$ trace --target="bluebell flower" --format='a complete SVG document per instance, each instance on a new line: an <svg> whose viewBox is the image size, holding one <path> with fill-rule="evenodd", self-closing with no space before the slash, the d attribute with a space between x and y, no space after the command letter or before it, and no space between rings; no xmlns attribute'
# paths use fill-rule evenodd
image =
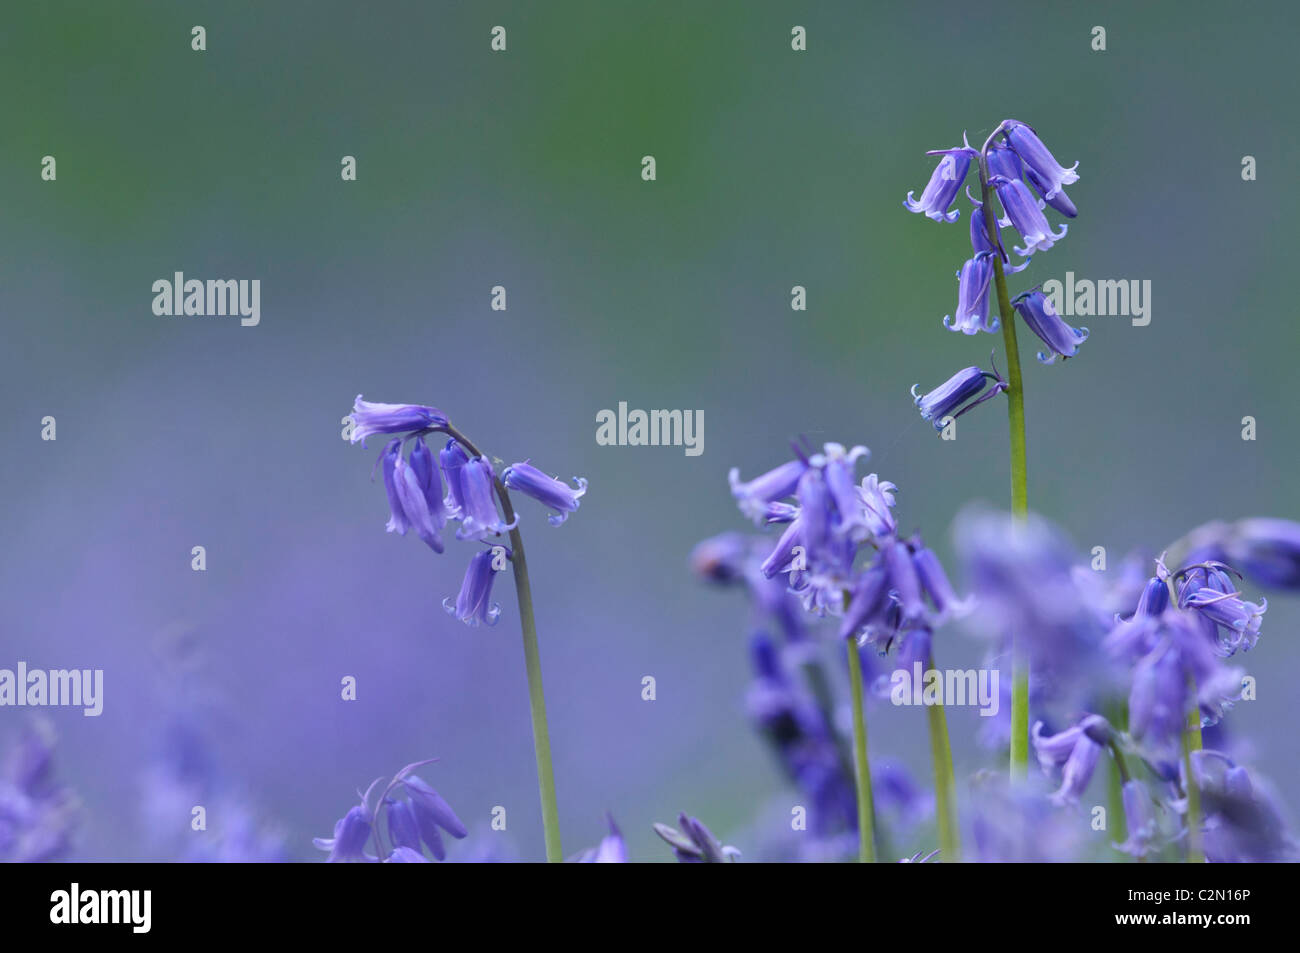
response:
<svg viewBox="0 0 1300 953"><path fill-rule="evenodd" d="M775 546L761 565L761 570L764 576L771 578L782 572L790 572L796 547L802 545L803 524L802 516L789 523L783 531Z"/></svg>
<svg viewBox="0 0 1300 953"><path fill-rule="evenodd" d="M679 862L688 863L713 863L734 862L740 853L733 847L722 845L701 821L682 813L678 817L679 830L659 822L654 825L655 832L672 847Z"/></svg>
<svg viewBox="0 0 1300 953"><path fill-rule="evenodd" d="M1064 186L1078 181L1079 177L1075 170L1079 163L1067 169L1059 163L1030 126L1013 120L1008 120L1002 125L1007 141L1024 162L1027 169L1044 188L1044 199L1050 201Z"/></svg>
<svg viewBox="0 0 1300 953"><path fill-rule="evenodd" d="M1059 234L1053 232L1036 199L1022 180L998 176L990 179L1005 213L1005 217L999 224L1004 227L1010 225L1019 232L1025 244L1024 248L1014 247L1015 252L1022 257L1028 257L1040 250L1047 251L1067 234L1068 226L1062 224Z"/></svg>
<svg viewBox="0 0 1300 953"><path fill-rule="evenodd" d="M1127 838L1123 843L1113 845L1119 850L1138 858L1146 857L1157 852L1160 845L1160 829L1153 801L1145 786L1140 781L1130 780L1122 785L1122 802L1124 807Z"/></svg>
<svg viewBox="0 0 1300 953"><path fill-rule="evenodd" d="M1064 190L1060 189L1051 198L1043 198L1047 205L1059 213L1069 218L1077 217L1077 208ZM1048 189L1046 185L1038 175L1032 169L1026 169L1024 180L1041 196L1045 196Z"/></svg>
<svg viewBox="0 0 1300 953"><path fill-rule="evenodd" d="M842 536L867 530L867 521L856 483L855 468L857 460L869 457L870 451L861 444L848 449L840 443L825 443L822 453L814 454L810 459L810 464L821 472L827 489L834 504L833 527L836 533Z"/></svg>
<svg viewBox="0 0 1300 953"><path fill-rule="evenodd" d="M1165 580L1157 576L1149 579L1140 595L1134 615L1135 618L1157 618L1161 617L1170 604L1170 596L1169 587Z"/></svg>
<svg viewBox="0 0 1300 953"><path fill-rule="evenodd" d="M411 774L403 777L401 784L409 798L409 806L421 838L435 857L440 861L445 859L446 853L440 830L458 839L463 839L469 834L467 829L444 799L431 787L418 776Z"/></svg>
<svg viewBox="0 0 1300 953"><path fill-rule="evenodd" d="M881 562L889 577L891 591L901 610L903 622L920 620L926 613L926 606L923 599L921 581L914 562L911 550L906 543L896 540L884 545L880 551Z"/></svg>
<svg viewBox="0 0 1300 953"><path fill-rule="evenodd" d="M991 236L982 203L968 195L974 207L970 216L970 239L973 257L977 257L984 253L1002 255L1004 262L1006 257L1001 247L1000 230L995 216L993 228L1000 233L996 236ZM997 245L993 242L993 237L997 237Z"/></svg>
<svg viewBox="0 0 1300 953"><path fill-rule="evenodd" d="M812 833L818 837L856 825L856 803L853 782L840 757L833 732L821 710L799 681L791 676L776 645L765 635L759 632L750 642L755 677L745 697L748 714L772 749L789 778L809 800L809 821Z"/></svg>
<svg viewBox="0 0 1300 953"><path fill-rule="evenodd" d="M428 511L435 526L440 529L446 524L448 516L442 488L441 476L437 462L421 436L414 439L409 458L409 464L425 502Z"/></svg>
<svg viewBox="0 0 1300 953"><path fill-rule="evenodd" d="M968 173L971 161L978 153L966 142L964 147L950 150L939 150L928 154L942 156L919 200L913 198L913 192L909 192L903 204L910 211L923 214L935 221L955 222L960 214L956 209L949 210Z"/></svg>
<svg viewBox="0 0 1300 953"><path fill-rule="evenodd" d="M1202 843L1207 861L1219 863L1261 863L1292 862L1300 858L1300 849L1287 828L1276 799L1268 788L1222 752L1207 749L1190 753L1192 771L1200 792L1203 817ZM1183 814L1188 808L1184 798L1174 802L1174 808ZM1180 773L1181 787L1186 788L1185 773Z"/></svg>
<svg viewBox="0 0 1300 953"><path fill-rule="evenodd" d="M1036 722L1032 731L1032 739L1040 764L1046 772L1061 767L1062 785L1051 797L1056 804L1075 803L1088 786L1100 757L1111 738L1111 729L1106 719L1096 715L1088 715L1077 724L1055 735L1045 737L1042 733L1043 722Z"/></svg>
<svg viewBox="0 0 1300 953"><path fill-rule="evenodd" d="M382 467L382 475L390 509L390 517L386 525L386 532L404 535L409 526L398 490L396 475L397 461L401 459L402 438L395 438L386 444L377 463Z"/></svg>
<svg viewBox="0 0 1300 953"><path fill-rule="evenodd" d="M431 820L439 827L459 840L468 835L468 831L447 802L431 787L418 776L412 774L405 777L402 782L409 796L417 821L424 815Z"/></svg>
<svg viewBox="0 0 1300 953"><path fill-rule="evenodd" d="M68 852L79 817L77 802L70 790L55 782L53 764L54 732L48 721L38 719L24 724L15 743L0 766L0 862L20 862L35 863L59 860Z"/></svg>
<svg viewBox="0 0 1300 953"><path fill-rule="evenodd" d="M994 317L990 322L989 309L990 288L994 270L993 251L983 251L966 261L958 272L959 292L955 317L946 315L943 320L944 327L970 335L981 331L994 332L1000 327L1000 321Z"/></svg>
<svg viewBox="0 0 1300 953"><path fill-rule="evenodd" d="M394 849L385 861L387 863L428 863L427 859L421 851L408 847L402 846Z"/></svg>
<svg viewBox="0 0 1300 953"><path fill-rule="evenodd" d="M1047 365L1054 363L1058 356L1067 359L1076 355L1080 344L1087 340L1090 331L1086 327L1075 328L1067 324L1057 313L1050 299L1038 288L1019 294L1011 303L1033 333L1048 347L1048 353L1038 352L1037 359Z"/></svg>
<svg viewBox="0 0 1300 953"><path fill-rule="evenodd" d="M557 511L556 515L547 518L553 527L561 524L580 506L580 498L585 494L588 483L583 477L573 477L577 488L571 488L559 479L550 477L525 461L506 468L502 475L503 483L507 488L518 491Z"/></svg>
<svg viewBox="0 0 1300 953"><path fill-rule="evenodd" d="M809 468L798 483L797 496L800 509L799 521L802 528L801 540L807 551L808 560L826 561L832 538L832 527L836 517L834 501L821 470L817 468Z"/></svg>
<svg viewBox="0 0 1300 953"><path fill-rule="evenodd" d="M739 468L731 468L728 477L732 494L743 514L757 524L761 524L766 518L768 504L793 495L800 479L809 464L803 460L793 460L777 467L748 482L742 482L739 478Z"/></svg>
<svg viewBox="0 0 1300 953"><path fill-rule="evenodd" d="M859 574L851 594L848 607L844 612L838 634L840 638L861 637L867 630L883 621L892 603L890 592L890 576L878 558L872 565Z"/></svg>
<svg viewBox="0 0 1300 953"><path fill-rule="evenodd" d="M897 524L892 509L895 505L895 493L897 488L893 483L880 480L877 474L873 473L863 479L857 491L857 495L860 506L860 519L871 538L880 538L892 535L897 531Z"/></svg>
<svg viewBox="0 0 1300 953"><path fill-rule="evenodd" d="M430 511L428 502L429 490L422 482L415 469L402 458L399 452L393 460L392 481L404 518L405 525L415 531L419 537L437 553L443 553L444 547L439 533L440 527L439 519L446 521L441 506L441 486L437 490L439 506L436 514ZM385 478L387 484L389 475L386 469Z"/></svg>
<svg viewBox="0 0 1300 953"><path fill-rule="evenodd" d="M336 821L333 838L315 838L312 843L319 849L329 851L327 863L343 862L375 861L376 857L366 854L364 849L371 834L371 821L367 810L364 805L358 805L351 808L344 817Z"/></svg>
<svg viewBox="0 0 1300 953"><path fill-rule="evenodd" d="M972 366L959 371L946 381L928 393L920 394L918 385L914 385L911 392L916 406L920 409L923 419L932 420L936 431L942 431L947 418L957 418L1007 388L1006 383L994 375L985 372L977 366ZM994 380L994 386L981 396L988 380Z"/></svg>
<svg viewBox="0 0 1300 953"><path fill-rule="evenodd" d="M475 626L481 624L494 625L500 616L501 606L491 601L491 591L497 570L493 566L495 559L492 549L485 549L471 557L458 595L454 603L448 596L442 603L447 612L468 625Z"/></svg>
<svg viewBox="0 0 1300 953"><path fill-rule="evenodd" d="M395 847L408 848L417 852L421 850L421 841L419 829L413 810L408 802L391 799L385 801L385 815L389 836Z"/></svg>
<svg viewBox="0 0 1300 953"><path fill-rule="evenodd" d="M1189 584L1179 596L1180 607L1199 613L1215 626L1216 637L1223 628L1227 630L1227 638L1218 637L1222 655L1232 655L1236 650L1253 648L1258 641L1262 617L1267 608L1267 599L1257 603L1244 601L1236 591L1226 592L1217 584L1198 587Z"/></svg>
<svg viewBox="0 0 1300 953"><path fill-rule="evenodd" d="M1196 528L1188 536L1191 546L1190 562L1222 562L1232 566L1256 584L1267 587L1296 591L1300 590L1300 522L1275 518L1247 518L1231 523L1215 521Z"/></svg>
<svg viewBox="0 0 1300 953"><path fill-rule="evenodd" d="M465 497L465 491L463 485L463 469L470 459L463 446L453 438L448 440L444 448L438 453L443 472L446 476L448 488L445 504L450 515L458 518L463 508Z"/></svg>
<svg viewBox="0 0 1300 953"><path fill-rule="evenodd" d="M1011 180L1023 179L1025 170L1017 153L1005 144L995 141L990 147L987 156L987 165L990 178L1001 177Z"/></svg>
<svg viewBox="0 0 1300 953"><path fill-rule="evenodd" d="M1187 614L1173 610L1164 615L1161 626L1149 635L1145 644L1128 653L1139 655L1133 667L1129 704L1129 732L1136 740L1145 741L1156 749L1170 749L1177 744L1193 706L1199 711L1202 725L1214 724L1242 693L1242 669L1225 667L1202 631ZM1123 651L1125 643L1111 634L1104 645L1112 652Z"/></svg>
<svg viewBox="0 0 1300 953"><path fill-rule="evenodd" d="M912 559L921 586L941 618L952 612L966 611L970 601L958 597L938 557L922 543L918 536L911 541Z"/></svg>
<svg viewBox="0 0 1300 953"><path fill-rule="evenodd" d="M496 504L494 488L494 472L485 457L468 459L459 472L459 490L462 494L459 516L461 527L456 534L458 539L483 539L491 535L500 535L514 528L518 521L517 517L508 525L500 518Z"/></svg>
<svg viewBox="0 0 1300 953"><path fill-rule="evenodd" d="M698 577L714 584L744 586L748 593L756 628L781 634L789 642L802 642L808 638L801 608L784 581L767 576L762 569L763 561L771 546L763 537L747 537L738 533L725 533L700 542L693 548L690 558L691 567Z"/></svg>
<svg viewBox="0 0 1300 953"><path fill-rule="evenodd" d="M609 832L596 848L588 849L576 857L575 861L581 863L628 863L628 857L626 844L622 834L612 816L607 817Z"/></svg>
<svg viewBox="0 0 1300 953"><path fill-rule="evenodd" d="M1300 523L1291 520L1270 518L1248 518L1237 521L1225 541L1225 560L1240 570L1253 581L1261 585L1290 590L1300 590Z"/></svg>
<svg viewBox="0 0 1300 953"><path fill-rule="evenodd" d="M351 443L363 442L368 436L378 433L409 433L441 428L447 426L448 418L436 408L421 405L366 402L358 394L350 417L353 422Z"/></svg>
<svg viewBox="0 0 1300 953"><path fill-rule="evenodd" d="M1216 644L1221 655L1231 655L1240 649L1252 649L1260 639L1260 624L1269 605L1267 598L1258 603L1245 601L1229 575L1235 571L1225 564L1211 560L1188 566L1175 573L1174 580L1181 580L1178 592L1178 606L1191 611L1203 621L1205 630Z"/></svg>

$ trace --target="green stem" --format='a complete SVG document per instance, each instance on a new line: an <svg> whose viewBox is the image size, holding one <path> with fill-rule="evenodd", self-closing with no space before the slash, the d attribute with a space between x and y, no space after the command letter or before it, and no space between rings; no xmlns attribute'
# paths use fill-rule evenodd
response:
<svg viewBox="0 0 1300 953"><path fill-rule="evenodd" d="M1023 383L1015 322L1003 266L998 226L992 203L987 158L988 149L1002 129L1000 124L984 144L979 159L982 205L987 235L997 251L993 254L995 284L1007 365L1007 387L1012 499L1012 513L1020 521L1028 516L1026 438ZM1028 718L1029 666L1019 647L1017 634L1012 632L1012 689L1010 773L1013 780L1024 778L1027 772L1029 744Z"/></svg>
<svg viewBox="0 0 1300 953"><path fill-rule="evenodd" d="M516 588L529 693L529 703L537 768L546 856L548 862L557 863L563 860L551 751L533 602L522 536L517 526L509 531L512 569ZM494 478L495 489L507 524L516 523L516 517L508 491L500 478ZM484 456L478 448L449 424L445 431L463 445L469 454L480 457Z"/></svg>
<svg viewBox="0 0 1300 953"><path fill-rule="evenodd" d="M857 796L859 839L859 861L864 863L875 862L873 819L874 810L867 749L867 738L863 699L863 676L857 641L853 636L846 639L852 698L855 760L855 777Z"/></svg>
<svg viewBox="0 0 1300 953"><path fill-rule="evenodd" d="M946 863L957 863L960 859L960 843L956 820L955 784L950 741L944 705L940 702L927 706L928 723L933 766L937 817L942 860ZM935 669L932 653L926 664L929 669Z"/></svg>
<svg viewBox="0 0 1300 953"><path fill-rule="evenodd" d="M1188 863L1201 863L1205 861L1201 840L1202 813L1200 791L1193 773L1191 753L1202 750L1203 742L1198 708L1196 702L1197 693L1194 680L1191 680L1193 707L1188 719L1187 729L1183 734L1183 761L1186 780L1188 841L1186 858Z"/></svg>
<svg viewBox="0 0 1300 953"><path fill-rule="evenodd" d="M1131 779L1122 753L1117 742L1112 740L1110 747L1112 757L1108 775L1108 814L1114 834L1113 840L1122 843L1128 838L1127 822L1123 804L1123 786ZM1118 701L1110 705L1107 714L1113 728L1117 732L1127 730L1126 702Z"/></svg>

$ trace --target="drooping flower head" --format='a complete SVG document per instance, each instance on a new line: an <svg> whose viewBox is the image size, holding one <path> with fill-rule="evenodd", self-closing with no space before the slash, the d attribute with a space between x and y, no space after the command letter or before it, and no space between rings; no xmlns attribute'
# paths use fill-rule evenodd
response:
<svg viewBox="0 0 1300 953"><path fill-rule="evenodd" d="M548 521L555 526L562 524L580 506L580 498L586 493L587 479L574 477L575 488L571 488L560 480L549 476L525 461L513 464L502 473L502 480L507 488L518 491L557 511L555 515L548 517Z"/></svg>
<svg viewBox="0 0 1300 953"><path fill-rule="evenodd" d="M1129 731L1133 738L1143 743L1153 759L1172 762L1189 714L1197 710L1202 726L1214 725L1242 694L1242 670L1225 665L1223 659L1237 651L1251 648L1257 639L1263 607L1241 600L1226 567L1218 563L1195 564L1171 574L1160 559L1156 560L1156 575L1148 581L1131 616L1118 618L1102 644L1106 654L1129 673Z"/></svg>
<svg viewBox="0 0 1300 953"><path fill-rule="evenodd" d="M1061 786L1052 796L1053 803L1076 803L1088 786L1101 755L1111 742L1112 731L1106 719L1097 715L1087 715L1075 725L1055 735L1046 736L1042 733L1043 722L1035 722L1032 733L1032 739L1041 767L1049 774L1059 768L1061 772Z"/></svg>
<svg viewBox="0 0 1300 953"><path fill-rule="evenodd" d="M424 761L404 766L384 787L371 807L372 796L386 779L377 779L361 797L361 803L352 807L335 825L333 838L315 838L312 843L318 848L330 852L326 862L377 862L379 857L368 852L368 846L380 847L385 829L392 849L381 849L386 863L427 862L422 852L425 846L439 860L445 859L446 852L440 831L458 838L466 837L468 831L447 803L434 789L413 773L416 768L432 762Z"/></svg>
<svg viewBox="0 0 1300 953"><path fill-rule="evenodd" d="M415 530L416 534L437 553L442 553L444 548L439 531L446 518L441 505L441 485L438 479L435 490L419 476L415 466L406 462L399 452L393 460L392 482L403 513L403 520L406 526ZM438 502L436 510L431 511L428 500L435 495ZM417 449L423 445L417 441ZM426 480L430 478L426 470Z"/></svg>
<svg viewBox="0 0 1300 953"><path fill-rule="evenodd" d="M729 473L729 481L733 497L745 516L760 526L769 516L769 504L793 495L808 464L804 459L796 459L780 465L748 482L742 482L739 477L739 468L732 468Z"/></svg>
<svg viewBox="0 0 1300 953"><path fill-rule="evenodd" d="M1291 591L1300 591L1300 522L1285 519L1252 517L1232 522L1215 521L1196 528L1187 537L1190 550L1189 562L1221 562L1231 566L1256 585Z"/></svg>
<svg viewBox="0 0 1300 953"><path fill-rule="evenodd" d="M498 513L494 488L495 476L491 465L485 457L476 457L466 461L460 471L459 488L463 495L460 508L461 527L456 534L458 540L475 539L481 540L506 533L517 525L518 516L507 525Z"/></svg>
<svg viewBox="0 0 1300 953"><path fill-rule="evenodd" d="M934 221L955 222L961 213L950 207L965 180L972 160L978 154L966 141L963 147L949 150L938 150L928 154L942 156L919 200L913 197L914 192L909 192L903 204L911 212L923 214Z"/></svg>
<svg viewBox="0 0 1300 953"><path fill-rule="evenodd" d="M1050 365L1058 358L1067 359L1076 355L1080 344L1087 340L1090 331L1086 327L1075 328L1067 324L1056 311L1051 300L1038 288L1025 292L1013 299L1012 304L1030 329L1048 348L1047 352L1039 352L1037 358L1042 364Z"/></svg>
<svg viewBox="0 0 1300 953"><path fill-rule="evenodd" d="M1190 756L1193 776L1199 790L1203 815L1201 839L1207 861L1217 863L1264 863L1293 862L1300 858L1300 847L1288 830L1276 797L1267 786L1222 752L1207 749L1192 752ZM1173 801L1176 810L1186 814L1188 801L1184 798ZM1186 779L1184 770L1179 776L1185 789Z"/></svg>
<svg viewBox="0 0 1300 953"><path fill-rule="evenodd" d="M1008 143L1024 162L1026 170L1042 188L1044 199L1050 201L1059 193L1062 187L1078 181L1079 177L1075 170L1079 163L1067 169L1060 164L1030 126L1015 120L1008 120L1002 125Z"/></svg>
<svg viewBox="0 0 1300 953"><path fill-rule="evenodd" d="M454 602L450 598L444 599L443 605L447 612L468 625L475 626L481 624L494 625L499 617L502 608L491 600L491 592L495 576L504 560L509 557L505 547L494 547L478 552L470 559L459 594ZM498 556L498 549L502 555Z"/></svg>
<svg viewBox="0 0 1300 953"><path fill-rule="evenodd" d="M932 421L936 431L943 431L947 419L956 419L1007 388L1006 382L996 375L985 372L976 365L960 370L941 385L924 394L919 393L919 385L913 385L911 393L915 404L920 410L923 419ZM994 385L986 391L987 383L994 380Z"/></svg>
<svg viewBox="0 0 1300 953"><path fill-rule="evenodd" d="M447 417L438 409L424 405L379 403L364 401L361 395L357 395L351 417L353 424L351 443L363 442L368 436L378 433L412 433L445 427L448 423Z"/></svg>
<svg viewBox="0 0 1300 953"><path fill-rule="evenodd" d="M948 315L943 318L944 327L970 335L981 331L994 332L1001 326L997 317L990 320L989 311L990 288L994 270L993 261L994 250L980 251L972 258L965 262L957 274L959 285L958 303L955 317Z"/></svg>
<svg viewBox="0 0 1300 953"><path fill-rule="evenodd" d="M313 838L313 844L319 849L328 851L327 863L349 862L374 862L377 858L365 852L366 844L370 838L372 821L368 809L363 805L358 805L349 809L347 813L336 822L332 838Z"/></svg>
<svg viewBox="0 0 1300 953"><path fill-rule="evenodd" d="M1006 215L999 225L1014 227L1020 234L1025 244L1024 248L1014 247L1015 252L1022 257L1032 256L1036 251L1048 251L1067 234L1068 226L1062 223L1059 233L1053 232L1035 197L1022 180L993 175L990 182Z"/></svg>

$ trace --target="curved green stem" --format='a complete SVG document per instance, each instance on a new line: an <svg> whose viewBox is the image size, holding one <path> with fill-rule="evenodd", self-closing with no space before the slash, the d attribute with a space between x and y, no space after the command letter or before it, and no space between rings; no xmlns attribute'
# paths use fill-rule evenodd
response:
<svg viewBox="0 0 1300 953"><path fill-rule="evenodd" d="M1002 129L1000 124L984 144L979 157L982 208L987 234L996 251L993 256L995 285L1007 364L1007 386L1011 481L1012 513L1020 521L1028 516L1027 485L1027 460L1023 382L1014 317L1006 282L999 231L991 200L987 155L988 149ZM1018 644L1017 634L1012 632L1012 677L1010 771L1012 779L1024 778L1027 772L1029 741L1028 718L1029 666Z"/></svg>
<svg viewBox="0 0 1300 953"><path fill-rule="evenodd" d="M509 531L512 567L517 596L529 693L529 703L537 768L546 856L548 862L557 863L563 861L549 734L533 603L530 582L522 537L517 526ZM516 523L516 517L508 491L500 479L494 477L495 489L507 524ZM448 434L462 444L470 455L484 457L475 445L449 424L445 429Z"/></svg>
<svg viewBox="0 0 1300 953"><path fill-rule="evenodd" d="M855 778L857 797L859 840L859 861L865 863L876 861L873 822L874 810L868 759L866 725L864 713L862 664L856 639L851 636L846 639L851 686L853 717L855 765Z"/></svg>
<svg viewBox="0 0 1300 953"><path fill-rule="evenodd" d="M933 766L936 802L936 811L942 860L946 863L957 863L960 859L960 842L956 819L955 785L950 742L944 704L940 701L927 707L928 725ZM928 669L934 669L933 653L927 661Z"/></svg>

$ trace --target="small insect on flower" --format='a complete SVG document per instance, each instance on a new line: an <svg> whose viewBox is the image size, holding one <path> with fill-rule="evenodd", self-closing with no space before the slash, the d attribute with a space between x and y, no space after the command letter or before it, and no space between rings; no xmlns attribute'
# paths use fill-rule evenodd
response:
<svg viewBox="0 0 1300 953"><path fill-rule="evenodd" d="M557 511L555 515L549 516L548 521L554 526L560 525L579 508L581 497L585 494L588 484L586 478L574 477L575 488L571 488L557 478L550 477L526 461L510 465L502 474L503 483L507 488L518 491Z"/></svg>
<svg viewBox="0 0 1300 953"><path fill-rule="evenodd" d="M1067 359L1077 354L1079 345L1087 340L1090 331L1085 327L1075 328L1067 324L1056 311L1050 299L1039 289L1035 288L1016 297L1011 303L1030 329L1048 348L1047 352L1038 352L1037 357L1042 364L1051 365L1058 358Z"/></svg>

